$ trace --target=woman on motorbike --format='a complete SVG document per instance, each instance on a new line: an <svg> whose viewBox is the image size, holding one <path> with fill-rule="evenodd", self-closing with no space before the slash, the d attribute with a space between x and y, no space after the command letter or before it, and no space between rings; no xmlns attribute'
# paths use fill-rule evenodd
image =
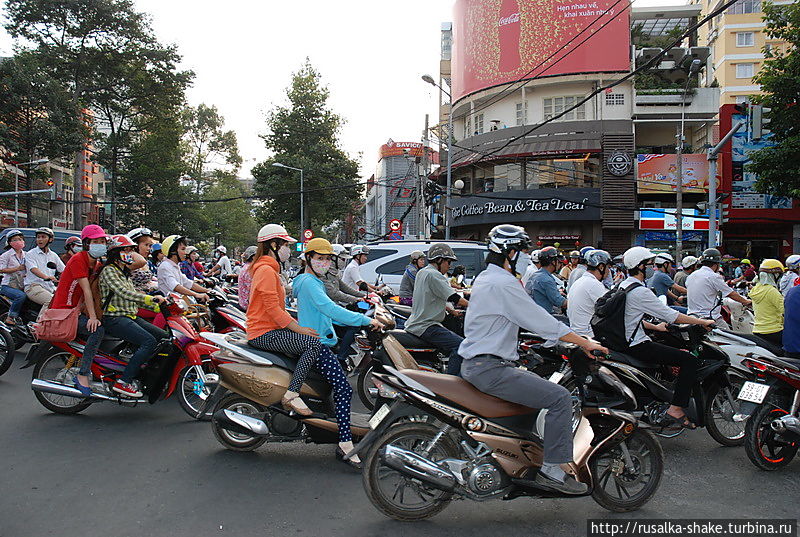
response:
<svg viewBox="0 0 800 537"><path fill-rule="evenodd" d="M186 259L180 262L179 265L182 273L187 276L191 280L202 279L204 274L202 270L198 269L198 264L197 262L199 255L198 249L193 246L187 246L186 251Z"/></svg>
<svg viewBox="0 0 800 537"><path fill-rule="evenodd" d="M784 266L778 259L764 259L761 264L759 270L758 282L749 293L749 297L752 301L755 318L753 333L779 346L782 344L784 321L784 298L779 289L781 279L784 273Z"/></svg>
<svg viewBox="0 0 800 537"><path fill-rule="evenodd" d="M242 255L244 263L238 277L238 302L241 309L247 311L250 295L252 279L252 273L250 269L253 260L258 249L254 246L249 246Z"/></svg>
<svg viewBox="0 0 800 537"><path fill-rule="evenodd" d="M352 437L349 427L349 414L346 418L348 427L342 427L338 409L347 391L353 392L340 369L335 369L329 365L337 360L328 347L322 344L318 333L314 328L302 326L285 311L285 291L280 279L280 265L289 259L291 251L288 245L296 242L280 224L267 224L259 230L257 252L250 269L252 273L251 295L247 315L247 336L249 345L262 350L300 356L295 373L281 401L284 407L301 415L307 416L313 414L298 395L311 365L319 364L320 371L333 386L337 405L337 419L339 423L340 439L337 458L353 449ZM360 461L353 461L354 465L360 465Z"/></svg>
<svg viewBox="0 0 800 537"><path fill-rule="evenodd" d="M187 247L186 238L179 235L171 235L164 240L161 246L165 257L159 265L157 274L159 291L166 296L173 292L192 297L202 302L208 302L208 290L188 278L181 272L179 263L186 259L186 253Z"/></svg>
<svg viewBox="0 0 800 537"><path fill-rule="evenodd" d="M19 318L26 298L24 287L25 259L25 242L23 233L17 229L9 229L5 236L5 251L0 257L0 273L2 273L2 285L0 289L0 294L10 299L11 302L6 320L8 325L15 325L21 322Z"/></svg>
<svg viewBox="0 0 800 537"><path fill-rule="evenodd" d="M417 272L426 265L426 255L421 251L418 250L411 253L409 265L405 269L402 278L399 290L400 304L412 306L414 286Z"/></svg>
<svg viewBox="0 0 800 537"><path fill-rule="evenodd" d="M62 261L66 265L70 258L82 250L82 246L80 237L75 236L70 236L65 242L65 252L61 256Z"/></svg>
<svg viewBox="0 0 800 537"><path fill-rule="evenodd" d="M151 255L151 248L156 244L151 229L141 226L130 231L127 235L135 244L135 249L132 255L134 262L128 267L131 281L138 292L149 294L157 292L156 274L149 259ZM137 315L151 322L158 328L164 328L166 320L162 314L141 307Z"/></svg>
<svg viewBox="0 0 800 537"><path fill-rule="evenodd" d="M163 297L149 295L136 290L131 280L129 267L134 261L133 254L137 245L125 235L117 235L112 238L108 251L107 260L100 274L99 282L103 312L103 321L106 333L137 346L120 378L112 387L114 391L128 397L141 397L142 393L133 382L141 367L155 352L159 342L167 337L167 332L137 316L138 308L155 309L155 305L165 302Z"/></svg>

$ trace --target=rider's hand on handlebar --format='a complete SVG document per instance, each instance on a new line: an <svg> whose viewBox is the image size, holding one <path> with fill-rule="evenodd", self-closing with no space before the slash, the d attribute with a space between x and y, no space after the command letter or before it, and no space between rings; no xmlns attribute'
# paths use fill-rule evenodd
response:
<svg viewBox="0 0 800 537"><path fill-rule="evenodd" d="M668 325L665 321L660 323L656 324L653 325L653 330L661 332L668 332Z"/></svg>
<svg viewBox="0 0 800 537"><path fill-rule="evenodd" d="M208 302L209 298L207 294L205 293L200 293L195 296L195 297L198 301L203 303Z"/></svg>
<svg viewBox="0 0 800 537"><path fill-rule="evenodd" d="M152 295L152 300L157 304L162 304L166 302L166 299L162 296L158 295L154 295L153 297Z"/></svg>
<svg viewBox="0 0 800 537"><path fill-rule="evenodd" d="M700 324L706 328L706 330L710 331L716 328L716 324L714 320L712 319L704 319L705 320Z"/></svg>
<svg viewBox="0 0 800 537"><path fill-rule="evenodd" d="M378 320L374 318L370 320L370 324L369 325L371 330L376 331L382 330L384 327L383 323L382 323Z"/></svg>
<svg viewBox="0 0 800 537"><path fill-rule="evenodd" d="M600 360L607 356L610 352L608 349L596 342L587 339L587 344L583 345L582 347L584 351L589 357Z"/></svg>

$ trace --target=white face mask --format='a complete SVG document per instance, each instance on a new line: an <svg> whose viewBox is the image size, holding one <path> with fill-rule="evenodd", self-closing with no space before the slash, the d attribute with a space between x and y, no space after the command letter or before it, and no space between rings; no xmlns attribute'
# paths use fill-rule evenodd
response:
<svg viewBox="0 0 800 537"><path fill-rule="evenodd" d="M284 263L289 259L291 255L291 251L288 245L283 244L278 250L277 254L280 262Z"/></svg>

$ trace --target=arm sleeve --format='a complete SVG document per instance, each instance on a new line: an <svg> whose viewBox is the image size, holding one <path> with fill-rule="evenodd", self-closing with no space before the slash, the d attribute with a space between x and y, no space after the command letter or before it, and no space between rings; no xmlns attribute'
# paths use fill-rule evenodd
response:
<svg viewBox="0 0 800 537"><path fill-rule="evenodd" d="M359 299L363 297L363 293L362 293L348 285L343 282L341 278L337 278L339 289L341 292L354 298L358 298ZM358 302L355 300L351 302Z"/></svg>
<svg viewBox="0 0 800 537"><path fill-rule="evenodd" d="M674 323L679 315L678 311L666 305L656 296L652 290L645 288L639 288L628 293L628 300L632 299L636 301L642 310L653 316L669 323Z"/></svg>
<svg viewBox="0 0 800 537"><path fill-rule="evenodd" d="M432 293L439 298L446 300L453 296L454 290L447 279L444 275L440 275L441 277L433 275L435 277L429 277L425 280L429 282L428 289Z"/></svg>
<svg viewBox="0 0 800 537"><path fill-rule="evenodd" d="M566 300L559 292L555 281L551 279L553 281L547 282L544 286L545 290L548 300L553 304L557 306L562 306Z"/></svg>
<svg viewBox="0 0 800 537"><path fill-rule="evenodd" d="M352 278L355 283L362 282L364 281L360 273L360 267L357 265L353 265L351 269L352 273Z"/></svg>
<svg viewBox="0 0 800 537"><path fill-rule="evenodd" d="M325 291L330 299L335 302L341 302L350 303L355 301L355 298L341 291L338 284L338 279L334 279L326 278L323 282L325 287Z"/></svg>
<svg viewBox="0 0 800 537"><path fill-rule="evenodd" d="M359 313L350 311L337 305L323 292L317 288L306 291L314 307L321 313L339 324L350 326L362 326L370 323L370 319L364 315Z"/></svg>
<svg viewBox="0 0 800 537"><path fill-rule="evenodd" d="M37 255L26 255L25 260L26 258L26 267L29 271L33 268L41 269L39 264L41 260L41 256Z"/></svg>
<svg viewBox="0 0 800 537"><path fill-rule="evenodd" d="M159 287L165 289L169 292L173 292L180 283L174 274L168 269L170 268L163 264L159 266L157 272L157 276Z"/></svg>
<svg viewBox="0 0 800 537"><path fill-rule="evenodd" d="M785 309L783 296L779 290L775 289L776 292L772 292L770 293L774 306L781 317L784 315L784 309Z"/></svg>
<svg viewBox="0 0 800 537"><path fill-rule="evenodd" d="M55 255L54 255L56 267L58 272L63 272L65 268L65 265L59 256Z"/></svg>
<svg viewBox="0 0 800 537"><path fill-rule="evenodd" d="M716 277L712 280L714 288L718 291L722 293L723 297L726 297L735 291L725 282L725 280L721 277Z"/></svg>
<svg viewBox="0 0 800 537"><path fill-rule="evenodd" d="M572 331L567 326L557 320L540 306L534 302L521 286L514 285L502 286L501 299L503 314L508 320L524 329L539 335L547 340L548 346L552 346L558 340Z"/></svg>
<svg viewBox="0 0 800 537"><path fill-rule="evenodd" d="M1 255L0 256L0 269L4 269L11 268L10 265L10 256L6 252Z"/></svg>
<svg viewBox="0 0 800 537"><path fill-rule="evenodd" d="M100 277L102 286L108 288L109 291L113 291L115 297L123 299L141 306L150 306L152 303L152 299L143 293L138 292L125 282L123 276L115 269L108 267L101 272Z"/></svg>

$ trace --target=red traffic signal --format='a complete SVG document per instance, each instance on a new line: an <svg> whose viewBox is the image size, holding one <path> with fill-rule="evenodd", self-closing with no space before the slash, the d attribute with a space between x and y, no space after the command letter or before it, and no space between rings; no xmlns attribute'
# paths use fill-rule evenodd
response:
<svg viewBox="0 0 800 537"><path fill-rule="evenodd" d="M46 182L46 183L48 187L52 187L54 185L54 181L52 179L48 179Z"/></svg>

